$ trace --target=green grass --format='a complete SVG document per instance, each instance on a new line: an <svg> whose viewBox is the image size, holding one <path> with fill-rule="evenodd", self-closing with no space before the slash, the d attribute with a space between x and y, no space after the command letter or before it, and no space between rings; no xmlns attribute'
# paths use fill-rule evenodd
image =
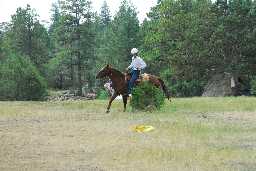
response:
<svg viewBox="0 0 256 171"><path fill-rule="evenodd" d="M165 105L160 111L152 112L139 112L133 113L129 106L127 113L122 112L122 101L114 101L110 114L105 114L107 101L103 100L68 102L0 102L0 170L94 170L194 170L256 170L256 98L248 97L204 98L181 98L173 99L170 104L167 100ZM137 124L148 124L155 127L154 131L146 133L135 133L130 129Z"/></svg>

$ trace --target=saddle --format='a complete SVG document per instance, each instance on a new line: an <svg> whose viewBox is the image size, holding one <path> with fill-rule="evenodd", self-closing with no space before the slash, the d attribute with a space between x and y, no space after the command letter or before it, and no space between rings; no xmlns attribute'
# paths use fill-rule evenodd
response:
<svg viewBox="0 0 256 171"><path fill-rule="evenodd" d="M128 83L130 80L132 76L132 74L128 72L126 72L125 75L125 80L127 84L128 84ZM139 78L135 81L135 85L137 85L143 81L143 74L139 74Z"/></svg>

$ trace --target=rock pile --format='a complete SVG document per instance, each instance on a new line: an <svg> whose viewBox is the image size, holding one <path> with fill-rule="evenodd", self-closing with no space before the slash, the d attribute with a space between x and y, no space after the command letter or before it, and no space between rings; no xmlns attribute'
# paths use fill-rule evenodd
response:
<svg viewBox="0 0 256 171"><path fill-rule="evenodd" d="M74 93L69 90L64 90L66 91L59 91L54 93L54 94L47 97L47 101L72 101L87 100L91 100L96 99L96 94L94 93L88 93L84 96L78 96Z"/></svg>

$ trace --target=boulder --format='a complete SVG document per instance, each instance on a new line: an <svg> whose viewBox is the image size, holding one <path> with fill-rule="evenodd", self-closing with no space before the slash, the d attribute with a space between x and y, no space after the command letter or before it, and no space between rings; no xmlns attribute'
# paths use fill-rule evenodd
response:
<svg viewBox="0 0 256 171"><path fill-rule="evenodd" d="M201 96L208 97L227 96L232 96L237 95L238 89L239 89L239 85L237 81L236 77L229 73L223 73L221 74L217 74L212 77L208 82L204 89L203 95Z"/></svg>

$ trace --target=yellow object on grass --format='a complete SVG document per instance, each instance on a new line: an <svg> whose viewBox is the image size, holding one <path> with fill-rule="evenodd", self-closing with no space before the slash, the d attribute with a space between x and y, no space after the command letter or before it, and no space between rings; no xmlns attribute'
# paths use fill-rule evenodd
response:
<svg viewBox="0 0 256 171"><path fill-rule="evenodd" d="M145 132L149 132L155 129L153 126L147 125L139 125L137 126L136 126L132 129L136 132L141 132L139 133Z"/></svg>

